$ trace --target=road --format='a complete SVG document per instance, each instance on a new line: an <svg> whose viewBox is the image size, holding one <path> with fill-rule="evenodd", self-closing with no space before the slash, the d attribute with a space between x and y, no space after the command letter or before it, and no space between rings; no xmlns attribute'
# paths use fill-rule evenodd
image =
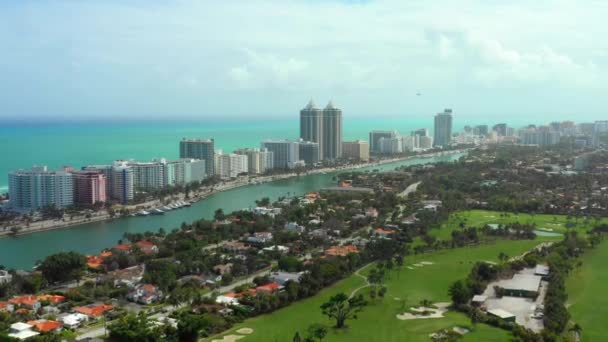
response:
<svg viewBox="0 0 608 342"><path fill-rule="evenodd" d="M422 182L417 182L410 185L402 192L397 196L402 197L406 197L411 193L416 192L418 187L421 183Z"/></svg>

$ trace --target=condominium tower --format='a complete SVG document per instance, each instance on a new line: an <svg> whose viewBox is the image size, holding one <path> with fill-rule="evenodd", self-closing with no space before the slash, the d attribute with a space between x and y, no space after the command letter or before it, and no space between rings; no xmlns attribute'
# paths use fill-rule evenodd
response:
<svg viewBox="0 0 608 342"><path fill-rule="evenodd" d="M214 174L215 167L214 162L214 156L215 152L214 139L187 139L185 138L180 141L180 158L187 158L205 160L206 175L210 176Z"/></svg>
<svg viewBox="0 0 608 342"><path fill-rule="evenodd" d="M451 141L452 133L452 109L445 109L444 112L436 114L434 120L434 147L445 147L449 145Z"/></svg>
<svg viewBox="0 0 608 342"><path fill-rule="evenodd" d="M73 204L73 185L72 174L64 171L49 171L46 166L35 166L28 170L20 170L9 173L9 192L10 206L14 209L20 211L27 211L36 210L46 206L53 205L59 208L63 208Z"/></svg>
<svg viewBox="0 0 608 342"><path fill-rule="evenodd" d="M314 142L319 144L319 158L324 160L323 151L324 146L323 137L323 111L316 107L312 99L311 99L304 109L300 110L300 138L304 141Z"/></svg>
<svg viewBox="0 0 608 342"><path fill-rule="evenodd" d="M322 110L316 107L312 99L303 110L300 111L300 138L304 141L314 142L319 144L319 156L321 160L330 160L339 159L342 155L342 111L334 106L331 100L326 107Z"/></svg>

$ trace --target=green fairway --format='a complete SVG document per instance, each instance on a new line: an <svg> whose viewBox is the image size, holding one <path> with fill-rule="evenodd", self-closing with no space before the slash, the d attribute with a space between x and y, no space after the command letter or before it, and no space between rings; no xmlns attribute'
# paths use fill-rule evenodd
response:
<svg viewBox="0 0 608 342"><path fill-rule="evenodd" d="M427 299L433 302L449 302L448 288L451 283L467 275L476 261L497 261L499 252L503 252L511 256L519 255L531 249L541 242L537 240L506 241L502 240L495 244L441 251L407 257L401 271L393 270L386 282L388 291L384 299L373 302L359 315L359 319L348 321L349 328L341 331L331 330L325 341L429 341L429 334L441 329L459 326L470 327L469 319L462 314L451 312L443 318L402 321L397 319L396 315L403 312L402 300L406 300L406 307L417 306L420 300ZM365 283L361 277L354 275L330 287L314 297L291 305L274 313L253 318L241 323L224 335L235 334L236 330L244 327L252 328L254 333L238 341L255 342L290 341L296 331L305 334L306 327L313 323L322 323L329 326L333 323L321 315L320 305L336 292L344 292L348 294ZM509 334L505 331L479 324L475 330L467 335L464 340L475 341L502 341L509 340ZM418 267L413 265L424 261L434 264ZM363 289L361 293L368 294ZM369 269L364 269L363 274Z"/></svg>
<svg viewBox="0 0 608 342"><path fill-rule="evenodd" d="M566 289L569 297L568 302L570 305L569 310L572 316L572 320L577 323L583 328L581 336L581 341L606 341L606 325L608 314L608 298L604 294L608 281L608 265L605 260L608 260L608 242L604 241L594 249L587 252L581 259L583 263L581 267L572 272L566 284Z"/></svg>
<svg viewBox="0 0 608 342"><path fill-rule="evenodd" d="M482 227L487 224L505 224L518 222L522 224L536 224L539 230L554 233L563 233L568 230L567 225L571 225L574 230L581 231L585 231L600 223L608 223L608 219L603 219L598 221L594 219L576 218L568 219L566 215L526 214L504 213L495 211L479 210L470 210L468 211L462 211L452 214L447 222L443 223L439 229L433 229L429 231L429 234L441 240L447 240L451 238L451 232L456 229L460 229L461 223L466 227ZM561 237L542 237L546 240L561 240Z"/></svg>

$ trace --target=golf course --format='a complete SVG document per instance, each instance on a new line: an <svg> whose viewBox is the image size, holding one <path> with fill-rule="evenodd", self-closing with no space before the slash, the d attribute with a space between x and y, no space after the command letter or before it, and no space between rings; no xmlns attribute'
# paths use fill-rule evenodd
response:
<svg viewBox="0 0 608 342"><path fill-rule="evenodd" d="M608 241L603 241L594 249L587 251L585 255L581 258L582 265L571 273L566 284L566 289L568 293L568 297L569 311L572 316L572 320L582 326L581 341L605 341L606 318L608 317L608 298L604 294L608 280L608 245Z"/></svg>

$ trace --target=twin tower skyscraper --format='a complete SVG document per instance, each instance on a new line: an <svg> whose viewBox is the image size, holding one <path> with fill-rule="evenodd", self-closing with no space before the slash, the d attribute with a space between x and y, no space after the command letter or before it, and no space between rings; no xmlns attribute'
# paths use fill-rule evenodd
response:
<svg viewBox="0 0 608 342"><path fill-rule="evenodd" d="M319 160L333 160L341 158L342 154L342 111L334 106L331 100L324 109L317 108L312 100L300 112L300 138L306 141L314 142L319 144Z"/></svg>

